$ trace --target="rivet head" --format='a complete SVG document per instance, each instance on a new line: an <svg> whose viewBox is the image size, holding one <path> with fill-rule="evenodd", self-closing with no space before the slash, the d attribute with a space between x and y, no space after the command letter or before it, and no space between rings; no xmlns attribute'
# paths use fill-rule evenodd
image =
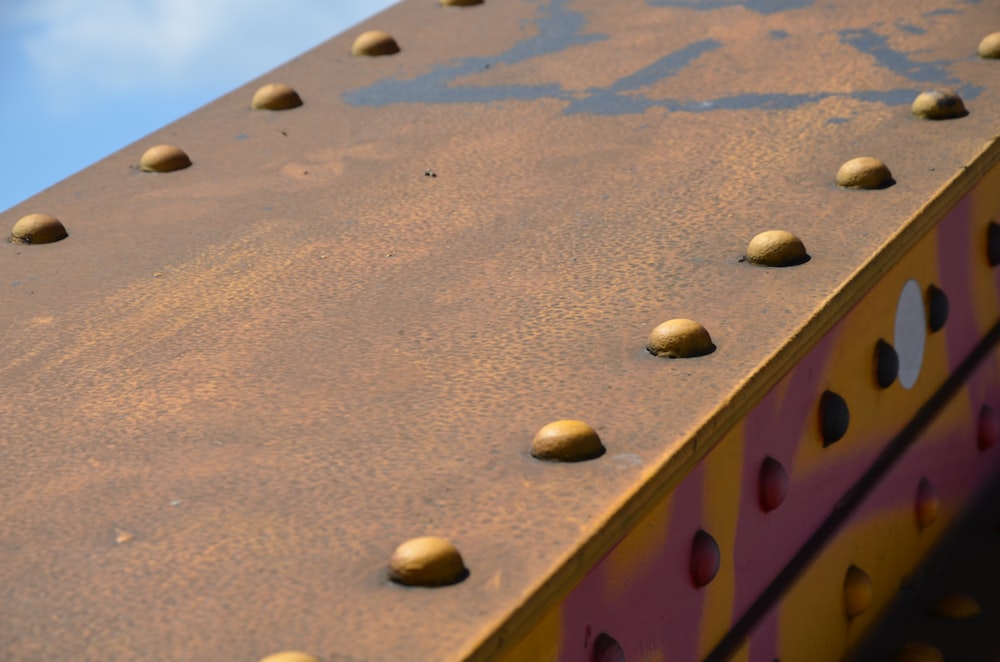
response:
<svg viewBox="0 0 1000 662"><path fill-rule="evenodd" d="M746 253L746 260L754 264L776 267L784 267L800 265L809 259L803 242L792 233L782 230L770 230L758 234L750 241Z"/></svg>
<svg viewBox="0 0 1000 662"><path fill-rule="evenodd" d="M923 92L916 97L911 106L911 111L914 116L925 119L936 120L959 118L968 115L962 99L957 93L949 89L936 89Z"/></svg>
<svg viewBox="0 0 1000 662"><path fill-rule="evenodd" d="M891 344L881 339L876 342L875 354L876 380L879 386L884 389L889 387L896 380L899 370L899 358L897 353Z"/></svg>
<svg viewBox="0 0 1000 662"><path fill-rule="evenodd" d="M851 565L846 573L843 591L845 613L849 619L854 618L868 610L872 603L874 595L873 585L869 575L856 566Z"/></svg>
<svg viewBox="0 0 1000 662"><path fill-rule="evenodd" d="M433 587L454 584L464 579L467 574L462 557L456 547L448 540L437 537L420 537L404 542L394 552L389 563L389 578L396 583L411 586Z"/></svg>
<svg viewBox="0 0 1000 662"><path fill-rule="evenodd" d="M278 83L271 83L263 86L256 91L252 99L251 106L254 109L277 110L284 110L298 107L302 105L302 100L294 89L284 84Z"/></svg>
<svg viewBox="0 0 1000 662"><path fill-rule="evenodd" d="M284 651L275 653L262 658L259 662L319 662L318 658L305 652L297 651Z"/></svg>
<svg viewBox="0 0 1000 662"><path fill-rule="evenodd" d="M710 534L700 529L695 535L692 545L691 558L691 575L694 585L700 588L710 583L718 573L721 562L721 552L717 542Z"/></svg>
<svg viewBox="0 0 1000 662"><path fill-rule="evenodd" d="M980 410L977 427L977 440L979 449L984 451L996 445L1000 437L1000 417L994 409L988 405L983 405Z"/></svg>
<svg viewBox="0 0 1000 662"><path fill-rule="evenodd" d="M920 530L926 529L936 521L940 508L940 497L935 487L925 478L921 478L918 484L916 498L915 510L917 524Z"/></svg>
<svg viewBox="0 0 1000 662"><path fill-rule="evenodd" d="M544 426L536 433L531 446L531 454L538 459L569 462L584 461L601 456L606 451L595 429L583 421L566 419L552 422Z"/></svg>
<svg viewBox="0 0 1000 662"><path fill-rule="evenodd" d="M949 314L949 301L947 295L940 289L934 285L930 285L927 290L928 314L928 327L931 332L936 332L942 329L946 324Z"/></svg>
<svg viewBox="0 0 1000 662"><path fill-rule="evenodd" d="M761 465L759 479L759 498L761 509L765 512L769 512L779 507L786 498L788 490L788 478L786 470L781 463L770 457L766 457Z"/></svg>
<svg viewBox="0 0 1000 662"><path fill-rule="evenodd" d="M846 433L849 426L850 418L849 408L843 397L831 391L825 391L820 398L820 420L821 434L824 447L831 445L841 439Z"/></svg>
<svg viewBox="0 0 1000 662"><path fill-rule="evenodd" d="M715 351L715 347L707 330L700 324L692 320L679 318L666 321L655 328L650 334L647 344L647 350L655 356L669 358L691 358L709 354Z"/></svg>
<svg viewBox="0 0 1000 662"><path fill-rule="evenodd" d="M602 633L595 639L593 649L592 662L626 662L626 658L623 649L616 639L605 633Z"/></svg>
<svg viewBox="0 0 1000 662"><path fill-rule="evenodd" d="M396 41L389 35L384 32L376 30L372 30L359 35L354 42L351 51L352 55L357 56L377 56L392 55L401 51Z"/></svg>
<svg viewBox="0 0 1000 662"><path fill-rule="evenodd" d="M924 642L909 642L900 648L892 658L892 662L944 662L944 657L940 650L931 644Z"/></svg>
<svg viewBox="0 0 1000 662"><path fill-rule="evenodd" d="M439 0L439 3L443 6L463 7L472 6L483 4L484 0Z"/></svg>
<svg viewBox="0 0 1000 662"><path fill-rule="evenodd" d="M188 167L192 164L187 154L178 147L171 145L158 145L145 151L141 157L139 166L142 171L164 173L183 169Z"/></svg>
<svg viewBox="0 0 1000 662"><path fill-rule="evenodd" d="M838 185L845 188L876 189L886 188L894 183L890 170L882 160L871 157L858 157L845 162L838 171L835 180Z"/></svg>
<svg viewBox="0 0 1000 662"><path fill-rule="evenodd" d="M934 605L931 610L932 614L941 618L956 620L966 619L974 617L981 613L980 605L976 599L969 595L961 593L950 593L941 597Z"/></svg>
<svg viewBox="0 0 1000 662"><path fill-rule="evenodd" d="M987 227L987 255L989 264L994 267L1000 264L1000 225L993 221L990 221Z"/></svg>
<svg viewBox="0 0 1000 662"><path fill-rule="evenodd" d="M10 241L15 244L41 244L57 242L69 236L65 228L59 220L47 214L33 213L20 218L14 225L11 232Z"/></svg>
<svg viewBox="0 0 1000 662"><path fill-rule="evenodd" d="M982 39L978 46L978 52L981 58L993 59L1000 58L1000 32L995 32L988 35Z"/></svg>

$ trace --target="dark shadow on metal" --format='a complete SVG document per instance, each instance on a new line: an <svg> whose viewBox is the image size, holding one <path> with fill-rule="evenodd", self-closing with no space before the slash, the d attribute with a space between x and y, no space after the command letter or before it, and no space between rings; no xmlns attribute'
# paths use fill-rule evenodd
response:
<svg viewBox="0 0 1000 662"><path fill-rule="evenodd" d="M705 662L722 662L729 659L745 642L758 622L767 614L831 539L909 447L959 390L979 364L987 358L1000 341L1000 321L989 331L957 369L917 412L915 416L889 444L872 465L838 502L832 512L785 567L709 654L704 658Z"/></svg>

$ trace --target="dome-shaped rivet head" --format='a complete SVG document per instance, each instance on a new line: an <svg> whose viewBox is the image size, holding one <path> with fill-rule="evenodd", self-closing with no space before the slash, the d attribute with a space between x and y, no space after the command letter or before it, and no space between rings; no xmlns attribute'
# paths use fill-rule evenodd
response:
<svg viewBox="0 0 1000 662"><path fill-rule="evenodd" d="M831 391L825 391L820 399L820 419L821 433L824 447L831 445L841 439L846 433L849 426L850 416L849 409L845 400L839 395Z"/></svg>
<svg viewBox="0 0 1000 662"><path fill-rule="evenodd" d="M626 658L623 649L616 639L605 633L601 633L594 641L593 654L591 658L592 662L626 662Z"/></svg>
<svg viewBox="0 0 1000 662"><path fill-rule="evenodd" d="M940 497L935 487L925 478L921 478L918 484L916 498L915 510L917 524L920 530L927 528L936 521L940 508Z"/></svg>
<svg viewBox="0 0 1000 662"><path fill-rule="evenodd" d="M357 56L377 56L392 55L401 51L396 41L389 35L384 32L376 30L372 30L359 35L354 42L351 51L352 55Z"/></svg>
<svg viewBox="0 0 1000 662"><path fill-rule="evenodd" d="M891 173L885 163L878 159L870 157L859 157L845 162L838 171L835 180L838 185L845 188L876 189L886 188L894 183Z"/></svg>
<svg viewBox="0 0 1000 662"><path fill-rule="evenodd" d="M983 405L980 410L977 427L977 439L979 449L984 451L996 445L998 440L1000 440L1000 417L994 409L988 405Z"/></svg>
<svg viewBox="0 0 1000 662"><path fill-rule="evenodd" d="M715 351L715 347L707 330L699 323L689 319L672 319L661 324L652 331L647 341L647 350L655 356L669 358L691 358L709 354Z"/></svg>
<svg viewBox="0 0 1000 662"><path fill-rule="evenodd" d="M60 220L46 214L34 213L20 218L14 225L11 232L10 241L15 244L41 244L57 242L69 236Z"/></svg>
<svg viewBox="0 0 1000 662"><path fill-rule="evenodd" d="M754 264L776 267L784 267L800 265L809 259L802 241L792 233L782 230L771 230L757 234L750 242L746 251L746 260Z"/></svg>
<svg viewBox="0 0 1000 662"><path fill-rule="evenodd" d="M879 386L884 389L889 387L893 383L897 377L899 369L899 358L897 353L891 344L879 338L876 344L875 354L876 380Z"/></svg>
<svg viewBox="0 0 1000 662"><path fill-rule="evenodd" d="M692 545L691 556L691 577L696 587L703 587L712 581L718 573L721 562L721 552L717 542L710 534L700 529L695 535Z"/></svg>
<svg viewBox="0 0 1000 662"><path fill-rule="evenodd" d="M987 228L987 255L990 266L995 266L1000 265L1000 225L993 221L990 221Z"/></svg>
<svg viewBox="0 0 1000 662"><path fill-rule="evenodd" d="M473 6L483 4L484 0L439 0L439 3L443 6L462 7Z"/></svg>
<svg viewBox="0 0 1000 662"><path fill-rule="evenodd" d="M936 89L923 92L916 97L911 106L911 111L914 116L925 119L936 120L959 118L968 115L962 99L957 93L949 89Z"/></svg>
<svg viewBox="0 0 1000 662"><path fill-rule="evenodd" d="M974 617L981 613L980 605L976 599L969 595L961 593L950 593L941 597L934 605L931 610L932 614L941 618L956 620L966 619Z"/></svg>
<svg viewBox="0 0 1000 662"><path fill-rule="evenodd" d="M874 593L872 581L868 574L856 566L852 565L848 569L845 577L843 593L845 613L849 619L857 616L868 610L872 604Z"/></svg>
<svg viewBox="0 0 1000 662"><path fill-rule="evenodd" d="M262 658L259 662L319 662L318 658L305 652L297 651L284 651L275 653Z"/></svg>
<svg viewBox="0 0 1000 662"><path fill-rule="evenodd" d="M978 52L981 58L993 59L1000 58L1000 32L995 32L988 35L982 39L978 46Z"/></svg>
<svg viewBox="0 0 1000 662"><path fill-rule="evenodd" d="M404 542L394 552L389 563L389 578L394 582L410 586L434 587L454 584L464 579L467 573L460 553L450 541L436 537L420 537Z"/></svg>
<svg viewBox="0 0 1000 662"><path fill-rule="evenodd" d="M927 290L928 312L928 327L931 332L936 332L942 329L946 324L949 314L949 301L947 295L940 289L934 285L930 285Z"/></svg>
<svg viewBox="0 0 1000 662"><path fill-rule="evenodd" d="M761 465L759 479L759 500L761 508L764 512L769 512L779 507L786 498L788 490L788 478L786 470L781 463L770 457L766 457Z"/></svg>
<svg viewBox="0 0 1000 662"><path fill-rule="evenodd" d="M251 105L252 109L284 110L302 106L302 100L294 89L284 84L278 83L271 83L263 86L256 91L252 99Z"/></svg>
<svg viewBox="0 0 1000 662"><path fill-rule="evenodd" d="M892 658L892 662L944 662L944 657L940 650L931 644L924 642L910 642L901 647Z"/></svg>
<svg viewBox="0 0 1000 662"><path fill-rule="evenodd" d="M145 151L141 157L139 166L141 170L148 172L169 172L183 169L188 167L192 164L187 154L179 148L171 145L158 145Z"/></svg>
<svg viewBox="0 0 1000 662"><path fill-rule="evenodd" d="M545 425L536 434L531 445L531 454L538 459L571 462L593 459L602 455L605 449L596 431L587 423L577 420L558 420Z"/></svg>

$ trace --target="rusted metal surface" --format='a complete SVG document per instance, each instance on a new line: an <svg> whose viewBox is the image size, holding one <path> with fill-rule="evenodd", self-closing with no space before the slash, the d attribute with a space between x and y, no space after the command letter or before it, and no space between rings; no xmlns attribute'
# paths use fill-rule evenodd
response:
<svg viewBox="0 0 1000 662"><path fill-rule="evenodd" d="M0 436L0 646L7 659L253 659L290 647L325 659L451 659L505 649L636 521L648 502L674 483L995 160L1000 67L974 55L980 38L1000 17L994 5L951 1L815 4L803 0L772 3L599 2L550 0L447 9L424 2L403 3L1 215L3 229L32 211L61 219L70 237L45 246L0 245L0 383L4 421ZM470 575L445 589L408 589L389 583L385 566L397 545L420 535L454 541ZM608 451L599 459L567 465L536 461L528 452L537 429L556 419L580 419L595 427ZM643 349L651 329L670 318L693 318L708 328L717 350L698 359L656 360ZM802 238L812 259L779 272L738 261L752 236L769 229L787 229ZM840 164L861 155L886 161L897 184L882 191L846 191L832 184ZM911 117L910 104L923 88L956 87L971 114L934 123ZM194 165L172 173L140 173L136 164L145 149L165 142L184 149ZM282 113L250 110L253 91L272 80L293 86L305 105ZM385 58L351 57L353 37L368 29L385 30L403 50Z"/></svg>

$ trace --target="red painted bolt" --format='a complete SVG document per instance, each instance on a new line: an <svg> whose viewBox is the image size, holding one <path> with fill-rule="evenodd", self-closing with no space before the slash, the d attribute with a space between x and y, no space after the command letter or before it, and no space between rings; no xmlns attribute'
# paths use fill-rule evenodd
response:
<svg viewBox="0 0 1000 662"><path fill-rule="evenodd" d="M983 405L979 412L977 436L979 449L984 451L994 446L1000 438L1000 417L994 409L988 405Z"/></svg>
<svg viewBox="0 0 1000 662"><path fill-rule="evenodd" d="M771 457L766 457L762 463L759 478L759 499L761 508L765 512L769 512L779 507L786 498L788 489L788 478L787 473L782 464Z"/></svg>
<svg viewBox="0 0 1000 662"><path fill-rule="evenodd" d="M712 536L703 530L699 530L695 535L692 545L691 558L691 575L695 586L700 588L711 582L717 574L721 563L721 552L718 544Z"/></svg>

